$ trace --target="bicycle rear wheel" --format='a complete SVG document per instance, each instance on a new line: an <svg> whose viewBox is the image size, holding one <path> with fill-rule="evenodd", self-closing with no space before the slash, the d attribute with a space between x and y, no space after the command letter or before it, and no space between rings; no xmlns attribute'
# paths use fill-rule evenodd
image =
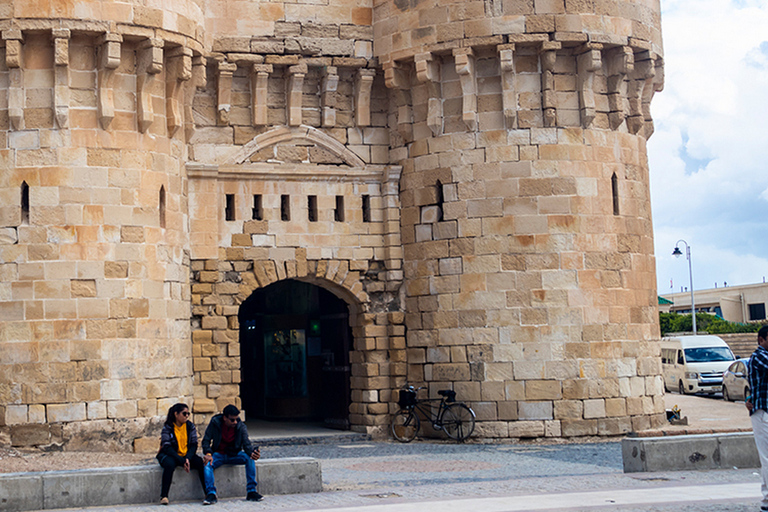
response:
<svg viewBox="0 0 768 512"><path fill-rule="evenodd" d="M475 423L475 413L466 405L462 403L455 403L447 406L442 417L442 426L444 431L450 438L461 442L468 438L474 431Z"/></svg>
<svg viewBox="0 0 768 512"><path fill-rule="evenodd" d="M413 410L402 410L393 416L391 423L391 431L394 438L400 442L405 443L412 441L415 437L420 427L420 420Z"/></svg>

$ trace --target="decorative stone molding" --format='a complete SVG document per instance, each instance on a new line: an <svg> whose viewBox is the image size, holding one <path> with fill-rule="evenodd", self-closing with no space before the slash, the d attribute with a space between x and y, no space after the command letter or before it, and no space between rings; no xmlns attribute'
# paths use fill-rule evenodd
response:
<svg viewBox="0 0 768 512"><path fill-rule="evenodd" d="M297 126L301 125L302 119L302 99L304 79L308 71L307 65L302 63L288 67L288 77L286 83L286 99L288 126Z"/></svg>
<svg viewBox="0 0 768 512"><path fill-rule="evenodd" d="M217 70L218 74L217 79L217 124L225 126L229 124L229 117L231 109L232 81L233 75L237 68L237 64L219 60Z"/></svg>
<svg viewBox="0 0 768 512"><path fill-rule="evenodd" d="M168 135L172 138L178 130L183 124L183 112L182 105L183 83L192 78L192 49L182 47L178 47L168 52L167 64L166 88L166 112Z"/></svg>
<svg viewBox="0 0 768 512"><path fill-rule="evenodd" d="M98 46L97 69L97 113L101 127L106 130L109 126L114 118L115 114L114 103L113 78L115 69L117 69L121 61L121 44L123 39L121 35L109 32L102 35L97 42Z"/></svg>
<svg viewBox="0 0 768 512"><path fill-rule="evenodd" d="M442 99L440 75L440 61L434 57L432 53L427 52L414 55L417 82L427 84L428 92L427 117L427 124L434 137L442 134L443 116Z"/></svg>
<svg viewBox="0 0 768 512"><path fill-rule="evenodd" d="M163 69L163 52L164 40L156 38L151 38L139 44L138 60L137 67L137 114L139 131L145 134L154 121L154 115L152 97L152 86L157 76Z"/></svg>
<svg viewBox="0 0 768 512"><path fill-rule="evenodd" d="M355 168L361 168L366 166L364 161L336 139L313 127L303 125L296 127L278 127L257 136L252 140L231 154L227 161L232 164L243 164L255 153L267 147L280 143L292 140L301 141L309 141L336 155L349 166Z"/></svg>
<svg viewBox="0 0 768 512"><path fill-rule="evenodd" d="M462 120L469 130L475 130L477 126L477 93L475 63L475 56L472 48L454 48L453 53L455 60L455 69L460 78L463 98L462 99Z"/></svg>
<svg viewBox="0 0 768 512"><path fill-rule="evenodd" d="M354 95L355 101L355 116L357 126L369 126L371 123L370 104L373 81L376 73L375 69L362 68L358 70L355 82L355 91Z"/></svg>
<svg viewBox="0 0 768 512"><path fill-rule="evenodd" d="M24 130L24 93L23 58L23 36L21 30L15 29L7 29L2 32L2 37L5 43L6 53L6 65L9 69L8 109L8 113L12 128L16 130Z"/></svg>
<svg viewBox="0 0 768 512"><path fill-rule="evenodd" d="M322 127L334 127L336 124L336 93L339 81L338 68L334 66L325 66L322 72L321 95L322 123Z"/></svg>
<svg viewBox="0 0 768 512"><path fill-rule="evenodd" d="M589 128L592 124L595 118L596 112L594 92L594 80L595 72L601 69L602 65L601 53L602 45L595 43L587 43L580 49L584 52L579 54L577 58L578 80L578 89L580 108L580 114L582 127Z"/></svg>

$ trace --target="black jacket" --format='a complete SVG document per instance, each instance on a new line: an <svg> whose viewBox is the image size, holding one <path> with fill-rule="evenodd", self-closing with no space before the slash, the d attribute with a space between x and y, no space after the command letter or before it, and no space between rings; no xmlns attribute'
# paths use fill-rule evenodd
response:
<svg viewBox="0 0 768 512"><path fill-rule="evenodd" d="M156 457L161 462L166 457L172 457L183 465L185 458L178 456L178 440L175 435L173 424L164 424L161 433L161 444L160 449ZM195 425L190 421L186 421L187 437L187 454L186 458L188 458L196 453L198 445L198 435Z"/></svg>
<svg viewBox="0 0 768 512"><path fill-rule="evenodd" d="M217 451L221 441L223 421L223 414L218 414L212 418L205 432L202 443L202 449L204 454L212 453ZM233 443L229 448L227 455L233 456L244 450L246 454L250 456L254 448L250 441L245 424L240 420L235 427L235 437Z"/></svg>

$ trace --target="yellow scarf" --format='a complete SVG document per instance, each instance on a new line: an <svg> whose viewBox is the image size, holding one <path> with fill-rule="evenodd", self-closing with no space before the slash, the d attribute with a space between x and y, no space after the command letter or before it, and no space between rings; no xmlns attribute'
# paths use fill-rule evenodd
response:
<svg viewBox="0 0 768 512"><path fill-rule="evenodd" d="M187 430L186 423L179 427L174 422L174 431L178 444L178 455L182 457L186 456L188 449Z"/></svg>

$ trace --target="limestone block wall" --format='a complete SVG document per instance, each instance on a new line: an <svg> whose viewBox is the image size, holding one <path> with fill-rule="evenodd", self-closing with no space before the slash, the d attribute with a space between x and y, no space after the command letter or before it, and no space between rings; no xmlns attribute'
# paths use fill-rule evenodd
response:
<svg viewBox="0 0 768 512"><path fill-rule="evenodd" d="M528 2L465 2L445 6L428 2L406 8L400 2L380 2L374 9L374 53L382 62L391 94L390 126L397 128L391 156L404 166L401 192L408 366L407 382L427 384L432 397L441 388L452 387L461 399L471 402L479 418L478 432L485 437L612 435L646 428L663 422L652 236L645 141L653 130L648 104L664 82L657 5L637 2L582 2L535 0Z"/></svg>
<svg viewBox="0 0 768 512"><path fill-rule="evenodd" d="M0 82L3 90L0 111L0 339L0 441L18 446L65 444L69 449L106 447L117 450L133 450L133 440L153 430L152 419L164 414L172 403L193 398L189 316L189 271L186 157L182 84L190 78L195 48L199 51L194 18L201 15L194 2L180 1L170 10L118 2L50 3L48 8L26 2L5 2L1 16Z"/></svg>

